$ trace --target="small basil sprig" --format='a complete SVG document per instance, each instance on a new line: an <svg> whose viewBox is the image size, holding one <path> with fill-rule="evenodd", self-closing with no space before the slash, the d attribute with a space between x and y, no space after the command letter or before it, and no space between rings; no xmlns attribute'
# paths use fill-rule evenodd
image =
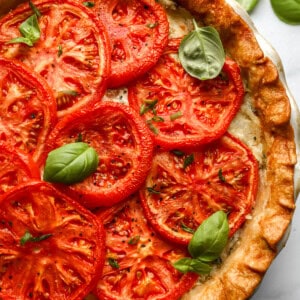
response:
<svg viewBox="0 0 300 300"><path fill-rule="evenodd" d="M82 142L77 142L73 143L67 144L50 152L47 158L43 178L46 181L53 182L57 182L61 183L70 184L83 181L87 177L91 174L96 171L98 164L98 155L96 151L91 147L87 144Z"/></svg>
<svg viewBox="0 0 300 300"><path fill-rule="evenodd" d="M35 13L32 15L23 22L19 27L19 32L20 32L22 36L20 37L14 38L7 42L9 44L19 43L23 43L31 47L40 39L40 30L38 22L38 17L42 16L40 12L37 8L31 1L29 1L29 5L32 10Z"/></svg>
<svg viewBox="0 0 300 300"><path fill-rule="evenodd" d="M194 272L200 274L207 274L211 272L212 266L211 264L219 258L227 243L228 239L229 230L229 226L226 213L222 211L217 211L208 218L198 227L191 240L188 246L188 250L192 258L184 258L179 260L172 265L181 272L185 273L190 272Z"/></svg>
<svg viewBox="0 0 300 300"><path fill-rule="evenodd" d="M271 3L273 10L279 19L286 23L294 25L300 24L300 1L298 0L271 0Z"/></svg>
<svg viewBox="0 0 300 300"><path fill-rule="evenodd" d="M255 7L257 5L258 1L259 0L236 0L246 11L250 13Z"/></svg>
<svg viewBox="0 0 300 300"><path fill-rule="evenodd" d="M186 72L192 76L201 80L205 80L214 78L219 75L223 67L225 60L225 52L219 35L216 29L210 26L206 27L198 27L198 26L195 20L193 20L195 29L182 39L179 49L179 58L182 65Z"/></svg>

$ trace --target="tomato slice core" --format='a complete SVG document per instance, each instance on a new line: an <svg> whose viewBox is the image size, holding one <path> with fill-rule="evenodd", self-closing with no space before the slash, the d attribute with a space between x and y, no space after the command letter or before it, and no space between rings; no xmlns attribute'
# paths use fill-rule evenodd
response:
<svg viewBox="0 0 300 300"><path fill-rule="evenodd" d="M258 182L258 163L248 148L231 135L227 134L218 141L194 150L186 151L184 155L180 155L165 151L158 151L154 157L152 167L146 180L145 187L141 191L142 204L145 210L146 217L158 232L168 239L185 245L190 241L192 234L203 221L215 211L222 210L228 213L228 217L231 236L244 223L254 204Z"/></svg>

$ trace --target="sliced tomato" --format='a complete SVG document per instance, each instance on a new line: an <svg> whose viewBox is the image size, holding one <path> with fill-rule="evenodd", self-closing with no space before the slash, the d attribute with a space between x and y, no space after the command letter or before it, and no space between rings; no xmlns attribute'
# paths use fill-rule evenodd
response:
<svg viewBox="0 0 300 300"><path fill-rule="evenodd" d="M161 57L157 65L129 88L129 102L131 106L140 113L150 128L154 133L155 139L157 144L167 149L171 149L175 147L188 147L208 143L220 137L225 133L241 104L244 94L244 90L239 68L235 62L227 58L221 73L217 78L205 81L201 81L188 75L183 68L176 55L178 50L179 40L172 40L165 53Z"/></svg>
<svg viewBox="0 0 300 300"><path fill-rule="evenodd" d="M56 122L56 104L52 93L44 79L38 75L31 72L25 65L5 59L0 57L0 141L7 141L12 144L15 148L19 149L33 156L33 160L37 161L43 149L45 141L50 131L54 126Z"/></svg>
<svg viewBox="0 0 300 300"><path fill-rule="evenodd" d="M192 234L203 221L213 213L219 210L225 211L228 215L230 231L231 236L244 222L248 214L250 214L256 197L258 182L258 162L248 148L237 139L227 133L223 138L213 143L191 151L182 152L177 150L171 151L158 151L154 158L152 167L146 180L145 187L141 191L142 204L145 210L146 217L159 233L169 239L185 245L190 241Z"/></svg>
<svg viewBox="0 0 300 300"><path fill-rule="evenodd" d="M21 183L35 179L38 180L40 177L39 167L33 162L32 158L19 150L18 151L12 146L6 143L0 142L0 195L8 191L8 190Z"/></svg>
<svg viewBox="0 0 300 300"><path fill-rule="evenodd" d="M44 77L53 90L57 102L58 112L58 116L61 117L92 102L99 101L104 93L107 78L110 70L109 47L108 38L104 27L97 19L91 10L80 4L70 0L63 1L57 0L39 0L34 2L35 5L41 13L38 22L41 33L40 39L31 47L21 43L9 44L8 42L12 39L20 36L19 27L33 12L27 3L20 6L1 19L0 24L0 55L9 58L17 59L28 65L32 69Z"/></svg>
<svg viewBox="0 0 300 300"><path fill-rule="evenodd" d="M3 195L0 200L0 215L1 219L0 228L0 251L1 255L0 264L1 271L0 276L1 284L0 299L82 299L94 286L99 279L103 267L105 236L103 226L95 216L83 208L76 202L56 190L52 186L42 182L37 182L19 186Z"/></svg>
<svg viewBox="0 0 300 300"><path fill-rule="evenodd" d="M169 243L160 238L148 224L144 216L140 201L138 196L133 196L125 202L108 209L98 214L99 218L104 222L107 236L106 243L107 247L106 254L106 259L102 277L97 286L96 293L100 299L110 300L133 299L138 299L153 300L157 299L172 300L178 299L193 286L198 276L194 274L190 273L184 275L176 270L171 264L189 254L184 249Z"/></svg>
<svg viewBox="0 0 300 300"><path fill-rule="evenodd" d="M168 40L169 30L169 25L165 11L155 0L99 0L96 3L96 10L100 19L104 24L109 32L111 43L111 52L112 70L109 82L109 87L118 87L125 84L141 75L151 68L158 60Z"/></svg>
<svg viewBox="0 0 300 300"><path fill-rule="evenodd" d="M139 117L132 109L125 105L105 102L101 104L96 108L74 113L60 121L51 134L47 142L47 152L66 144L74 142L80 138L80 141L87 143L95 149L99 156L99 162L97 171L88 177L82 182L67 186L63 184L59 187L77 198L80 203L89 208L100 206L109 206L124 199L139 188L146 177L151 165L153 150L153 142L149 132L143 121Z"/></svg>

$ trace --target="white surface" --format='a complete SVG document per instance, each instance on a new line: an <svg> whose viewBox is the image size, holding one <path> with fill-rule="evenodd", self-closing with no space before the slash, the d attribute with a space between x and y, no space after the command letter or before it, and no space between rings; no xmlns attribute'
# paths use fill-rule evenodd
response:
<svg viewBox="0 0 300 300"><path fill-rule="evenodd" d="M300 108L300 25L294 26L283 23L274 15L270 4L270 0L261 0L250 16L254 22L257 29L266 40L270 42L280 56L283 64L288 86L298 105ZM290 236L285 247L280 253L272 264L259 288L251 300L300 300L300 199L298 199L298 206L294 215Z"/></svg>

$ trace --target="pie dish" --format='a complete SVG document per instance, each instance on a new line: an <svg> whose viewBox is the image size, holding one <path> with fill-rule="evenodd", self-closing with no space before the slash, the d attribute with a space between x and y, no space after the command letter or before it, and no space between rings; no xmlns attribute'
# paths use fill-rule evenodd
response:
<svg viewBox="0 0 300 300"><path fill-rule="evenodd" d="M282 241L288 231L295 206L294 200L297 190L294 186L294 180L298 175L293 171L296 164L296 144L293 123L296 117L296 108L290 95L285 85L280 64L269 59L270 51L263 43L260 37L249 23L248 19L233 1L181 0L180 5L189 11L200 24L213 26L219 33L227 55L237 62L240 68L247 93L238 116L234 119L228 131L243 141L253 152L260 165L258 190L255 206L244 225L234 236L222 258L223 262L221 266L212 271L209 277L205 278L186 294L181 299L246 299L250 297L259 284L263 276L278 252ZM177 12L178 6L172 1L161 1L168 10Z"/></svg>

